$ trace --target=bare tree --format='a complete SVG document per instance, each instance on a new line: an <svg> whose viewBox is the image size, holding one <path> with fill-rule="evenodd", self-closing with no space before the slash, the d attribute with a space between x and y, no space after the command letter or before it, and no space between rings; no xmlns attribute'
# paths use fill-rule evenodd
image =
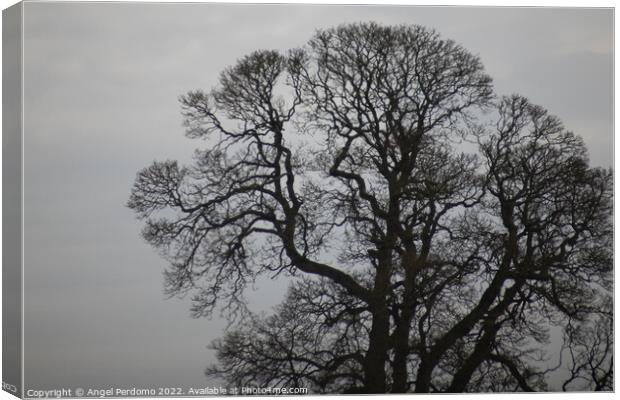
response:
<svg viewBox="0 0 620 400"><path fill-rule="evenodd" d="M436 32L417 26L385 27L370 23L343 26L318 32L306 47L287 52L256 51L221 73L219 86L210 92L194 91L180 98L188 137L209 140L209 148L197 151L193 166L179 167L175 161L157 162L138 173L128 204L145 223L143 236L170 260L165 286L170 295L193 292L193 315L209 315L219 303L234 317L243 309L243 289L260 274L283 274L293 278L288 296L272 317L250 316L214 344L220 363L206 371L235 384L307 386L318 392L391 392L547 390L551 374L561 368L571 371L564 390L580 381L586 388L610 390L612 367L611 315L602 311L612 284L611 171L589 167L585 145L579 137L565 130L560 121L518 95L496 99L480 60L450 40L442 40ZM554 368L545 349L551 329L563 329L568 356ZM596 331L585 336L579 326Z"/></svg>

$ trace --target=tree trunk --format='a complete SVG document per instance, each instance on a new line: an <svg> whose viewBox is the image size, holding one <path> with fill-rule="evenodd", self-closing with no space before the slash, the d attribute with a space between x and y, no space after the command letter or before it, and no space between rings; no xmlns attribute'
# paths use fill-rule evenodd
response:
<svg viewBox="0 0 620 400"><path fill-rule="evenodd" d="M396 329L394 348L393 383L391 392L396 393L405 393L407 390L407 376L408 378L407 362L409 351L409 338L410 330L411 312L402 311L401 320Z"/></svg>
<svg viewBox="0 0 620 400"><path fill-rule="evenodd" d="M407 361L409 353L409 341L411 321L414 313L413 278L413 270L412 266L406 265L407 271L405 279L405 289L403 299L403 306L396 326L396 330L394 336L394 353L393 378L392 393L404 393L408 391L407 380L408 376Z"/></svg>
<svg viewBox="0 0 620 400"><path fill-rule="evenodd" d="M485 329L485 333L476 345L474 350L454 376L447 392L456 393L460 393L464 391L476 369L480 366L484 359L490 352L492 343L500 326L490 326ZM490 320L489 324L493 324L495 322Z"/></svg>
<svg viewBox="0 0 620 400"><path fill-rule="evenodd" d="M428 356L423 358L418 369L416 381L415 386L415 393L427 393L430 391L431 373L434 368L435 364L430 359Z"/></svg>
<svg viewBox="0 0 620 400"><path fill-rule="evenodd" d="M369 347L364 362L364 388L366 393L377 394L386 393L386 375L385 366L387 358L389 335L388 337L389 327L389 317L386 309L384 310L377 310L373 315L373 320L370 335L370 340Z"/></svg>
<svg viewBox="0 0 620 400"><path fill-rule="evenodd" d="M366 393L386 393L387 390L385 366L388 359L390 322L387 301L387 293L389 284L391 269L391 255L390 248L386 246L378 251L378 262L371 302L372 320L372 324L369 339L369 344L364 363L364 384Z"/></svg>

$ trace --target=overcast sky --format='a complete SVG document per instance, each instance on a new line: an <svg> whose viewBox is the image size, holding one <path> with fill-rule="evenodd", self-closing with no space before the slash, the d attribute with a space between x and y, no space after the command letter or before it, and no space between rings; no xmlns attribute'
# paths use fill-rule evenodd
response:
<svg viewBox="0 0 620 400"><path fill-rule="evenodd" d="M132 387L198 387L208 384L202 370L215 359L206 346L222 334L225 324L220 318L194 320L189 317L189 299L164 299L161 273L167 263L138 236L141 227L125 204L137 170L157 159L188 160L199 142L184 138L177 97L191 89L213 87L220 70L251 51L262 48L283 50L305 44L315 30L346 22L375 21L387 24L420 24L431 27L480 56L499 94L521 93L561 118L567 127L585 138L594 165L613 165L612 64L613 15L611 9L453 8L346 6L66 3L25 3L25 357L26 389ZM251 297L256 311L277 303L285 285L281 282L262 284Z"/></svg>

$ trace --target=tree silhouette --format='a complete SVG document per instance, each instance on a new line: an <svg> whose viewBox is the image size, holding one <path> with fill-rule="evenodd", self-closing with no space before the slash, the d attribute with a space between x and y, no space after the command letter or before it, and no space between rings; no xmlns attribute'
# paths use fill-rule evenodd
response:
<svg viewBox="0 0 620 400"><path fill-rule="evenodd" d="M316 392L347 393L573 390L612 390L612 287L612 171L589 167L585 144L544 109L517 95L496 98L479 58L433 31L419 26L386 27L367 22L318 31L305 47L287 52L255 51L221 73L218 87L210 92L192 91L180 98L188 137L207 139L207 149L196 151L194 165L181 168L175 161L157 162L138 172L128 205L145 222L144 237L171 261L165 279L168 294L193 293L193 316L209 315L220 304L233 318L243 311L243 289L260 274L282 274L292 278L288 296L271 317L246 314L214 345L219 363L206 371L234 385L305 386Z"/></svg>

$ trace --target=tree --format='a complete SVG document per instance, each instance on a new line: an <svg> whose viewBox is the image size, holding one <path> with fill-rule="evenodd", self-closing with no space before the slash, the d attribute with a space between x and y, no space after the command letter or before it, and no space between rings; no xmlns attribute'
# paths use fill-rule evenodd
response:
<svg viewBox="0 0 620 400"><path fill-rule="evenodd" d="M613 378L610 297L612 281L611 170L590 167L582 139L566 130L558 119L521 96L496 97L479 58L433 31L419 26L386 27L367 22L318 31L305 47L287 52L255 51L221 73L218 87L210 92L192 91L180 98L188 137L208 140L208 148L196 151L194 166L180 167L175 161L157 162L138 172L128 205L146 224L142 235L171 261L165 279L168 294L193 293L193 316L209 315L220 304L233 318L243 312L243 288L261 274L284 274L292 279L288 296L273 316L244 315L243 322L213 344L219 363L206 371L235 385L306 386L317 392L391 392L547 390L554 373L567 381L560 389L611 390ZM562 357L545 351L553 330L563 331Z"/></svg>

